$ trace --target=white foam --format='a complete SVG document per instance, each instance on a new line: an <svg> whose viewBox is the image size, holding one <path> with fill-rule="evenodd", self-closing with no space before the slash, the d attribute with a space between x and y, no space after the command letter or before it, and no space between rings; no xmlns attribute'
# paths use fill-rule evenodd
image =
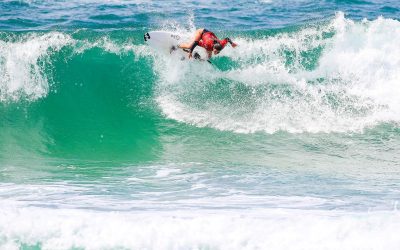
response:
<svg viewBox="0 0 400 250"><path fill-rule="evenodd" d="M73 42L70 36L57 32L52 32L45 34L32 34L24 35L15 40L5 41L0 41L0 101L12 100L16 101L23 97L33 100L43 97L49 92L49 81L44 71L44 64L49 64L49 56L63 47Z"/></svg>
<svg viewBox="0 0 400 250"><path fill-rule="evenodd" d="M156 173L156 178L164 178L171 175L171 174L175 174L180 172L180 169L175 169L165 168L163 169L157 170Z"/></svg>
<svg viewBox="0 0 400 250"><path fill-rule="evenodd" d="M205 126L242 133L250 133L261 131L272 133L281 130L295 133L306 132L361 132L366 128L386 122L400 122L400 58L400 48L397 43L400 37L400 23L395 20L380 18L372 21L354 22L345 18L343 13L338 13L332 22L323 25L307 27L292 33L284 33L259 39L233 38L239 45L238 49L227 48L221 52L221 56L228 56L240 66L228 71L219 71L206 65L183 65L176 66L172 65L156 68L160 75L159 92L156 99L163 113L169 118L201 127ZM317 63L309 69L305 65L305 53L317 53L318 49L322 51ZM224 88L230 90L223 96L214 96L212 91L207 93L206 88L215 88L216 92ZM292 58L288 60L286 52L290 52ZM163 87L167 82L170 87Z"/></svg>
<svg viewBox="0 0 400 250"><path fill-rule="evenodd" d="M320 66L318 70L328 76L338 74L346 81L351 82L347 91L351 94L364 98L368 98L378 105L383 105L387 106L386 111L375 115L388 116L379 118L388 120L392 119L398 121L400 113L398 108L400 107L400 100L398 97L400 93L400 48L396 42L400 37L400 22L394 20L381 18L371 21L364 20L361 24L342 18L337 18L334 23L337 33L333 40L329 50L323 56L320 61Z"/></svg>
<svg viewBox="0 0 400 250"><path fill-rule="evenodd" d="M165 212L159 211L140 211L122 212L67 209L57 209L11 206L2 206L0 213L0 249L18 249L22 246L33 246L38 245L43 249L69 249L73 248L94 249L201 249L205 248L222 249L396 249L400 244L397 230L400 226L400 214L396 212L348 213L333 211L326 212L309 210L258 209L234 210L182 210Z"/></svg>

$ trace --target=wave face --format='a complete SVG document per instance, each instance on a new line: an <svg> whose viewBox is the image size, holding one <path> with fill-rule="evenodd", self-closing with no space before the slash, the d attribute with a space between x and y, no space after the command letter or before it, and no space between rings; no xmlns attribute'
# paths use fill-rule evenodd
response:
<svg viewBox="0 0 400 250"><path fill-rule="evenodd" d="M400 243L396 233L400 223L398 209L400 182L400 110L400 47L399 3L392 1L318 1L298 0L232 1L228 4L210 1L140 1L10 1L0 1L0 180L0 249L328 249L395 249ZM150 30L163 30L190 36L200 26L210 27L220 37L228 36L240 45L235 49L228 47L209 63L176 61L158 53L144 44L143 34Z"/></svg>
<svg viewBox="0 0 400 250"><path fill-rule="evenodd" d="M57 152L66 153L68 157L81 155L88 156L91 145L99 145L106 141L103 145L93 151L93 155L110 154L133 146L138 138L151 144L151 135L154 131L151 120L155 119L148 107L140 108L151 99L152 80L154 76L150 60L143 57L140 59L133 53L120 54L121 47L115 50L119 43L108 41L107 34L78 33L74 35L58 32L11 34L5 31L2 35L3 39L0 44L1 49L1 111L3 115L1 142L4 152L18 150L24 151L39 150L40 154L57 156ZM139 146L146 150L145 143Z"/></svg>

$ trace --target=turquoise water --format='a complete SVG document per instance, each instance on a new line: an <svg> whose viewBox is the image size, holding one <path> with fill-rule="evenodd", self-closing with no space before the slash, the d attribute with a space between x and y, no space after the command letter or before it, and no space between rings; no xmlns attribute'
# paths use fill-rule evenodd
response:
<svg viewBox="0 0 400 250"><path fill-rule="evenodd" d="M233 1L224 4L216 1L47 1L1 1L0 6L0 249L395 249L399 247L400 214L397 209L400 198L400 87L400 24L398 20L400 5L397 1L318 1L297 0ZM228 47L212 60L212 64L178 62L154 51L143 43L143 33L152 30L164 30L190 36L197 27L207 27L221 37L229 36L240 45L235 49Z"/></svg>

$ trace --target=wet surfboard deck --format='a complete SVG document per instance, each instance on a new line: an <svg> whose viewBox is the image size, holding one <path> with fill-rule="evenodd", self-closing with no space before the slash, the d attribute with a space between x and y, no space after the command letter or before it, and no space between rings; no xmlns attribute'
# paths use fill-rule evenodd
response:
<svg viewBox="0 0 400 250"><path fill-rule="evenodd" d="M188 50L184 50L177 47L179 44L190 41L190 37L184 37L180 35L171 32L161 31L151 31L144 34L144 39L145 43L158 52L181 60L188 60ZM199 47L196 47L193 52L193 59L200 61L209 61L205 58L207 58L206 53L204 49Z"/></svg>

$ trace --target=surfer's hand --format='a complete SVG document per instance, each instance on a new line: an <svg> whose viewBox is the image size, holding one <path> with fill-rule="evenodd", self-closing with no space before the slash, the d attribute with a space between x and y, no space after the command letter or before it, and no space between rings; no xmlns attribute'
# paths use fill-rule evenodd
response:
<svg viewBox="0 0 400 250"><path fill-rule="evenodd" d="M192 53L190 52L188 56L189 59L192 58Z"/></svg>
<svg viewBox="0 0 400 250"><path fill-rule="evenodd" d="M237 47L237 44L236 43L232 43L231 45L233 48Z"/></svg>

